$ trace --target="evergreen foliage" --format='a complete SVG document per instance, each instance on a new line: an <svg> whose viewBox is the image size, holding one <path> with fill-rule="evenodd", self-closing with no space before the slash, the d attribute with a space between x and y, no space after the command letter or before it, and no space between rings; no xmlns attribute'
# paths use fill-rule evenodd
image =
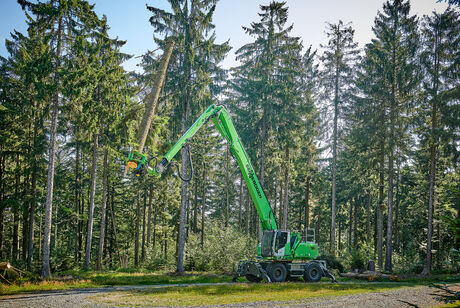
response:
<svg viewBox="0 0 460 308"><path fill-rule="evenodd" d="M289 6L283 1L262 5L253 23L242 27L251 40L235 52L240 64L229 73L219 66L230 49L229 42L217 43L212 20L218 0L170 0L167 11L147 4L155 43L161 49L172 39L175 46L144 150L151 156L162 156L209 104L224 104L229 111L281 228L305 233L314 227L322 256L338 271L365 267L368 260L376 260L378 270L392 272L424 272L458 270L455 255L460 248L459 89L459 13L457 7L422 17L411 14L409 1L388 0L376 16L373 30L375 37L360 50L353 40L353 27L340 21L326 24L327 39L318 52L290 34L296 25L288 25ZM26 34L14 30L6 43L8 58L0 58L0 259L45 276L71 269L110 269L133 267L156 270L232 272L240 259L253 258L260 234L258 217L234 158L210 121L190 140L195 174L188 184L177 178L173 167L158 178L123 176L125 154L136 141L136 135L159 62L157 52L147 52L142 58L143 75L124 71L122 63L130 57L119 50L125 42L109 37L107 19L97 16L89 2L56 0L33 2L20 0L28 26ZM187 152L183 150L181 173L188 174Z"/></svg>

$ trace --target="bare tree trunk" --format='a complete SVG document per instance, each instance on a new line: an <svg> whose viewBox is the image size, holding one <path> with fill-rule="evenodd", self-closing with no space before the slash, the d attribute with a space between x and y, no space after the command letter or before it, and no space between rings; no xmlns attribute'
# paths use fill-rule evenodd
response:
<svg viewBox="0 0 460 308"><path fill-rule="evenodd" d="M177 259L177 263L176 272L181 275L184 273L184 259L185 237L186 211L187 201L187 197L188 181L182 181L180 195L181 193L181 199L179 215L179 221ZM182 121L182 134L186 134L189 112L190 86L187 86L183 108ZM187 158L188 145L185 145L181 152L181 159L182 171L183 175L188 174L188 156ZM187 73L189 73L189 78L191 75L191 71ZM187 79L189 83L191 79Z"/></svg>
<svg viewBox="0 0 460 308"><path fill-rule="evenodd" d="M245 203L246 219L245 230L245 234L248 235L250 231L250 205L249 196L247 188L245 190Z"/></svg>
<svg viewBox="0 0 460 308"><path fill-rule="evenodd" d="M279 200L280 204L279 205L279 212L278 216L281 222L282 222L283 214L284 201L283 194L284 189L283 184L283 180L281 177L280 186L280 193Z"/></svg>
<svg viewBox="0 0 460 308"><path fill-rule="evenodd" d="M108 192L108 153L107 146L104 147L103 170L103 183L102 181L103 190L101 210L101 215L100 236L98 250L97 266L97 270L100 271L102 270L102 261L104 249L105 234L106 216L107 190Z"/></svg>
<svg viewBox="0 0 460 308"><path fill-rule="evenodd" d="M335 93L334 100L334 107L333 130L333 135L332 158L332 178L331 217L330 240L330 253L335 256L336 243L335 232L336 208L336 184L337 162L337 150L338 128L338 116L339 112L338 108L339 100L339 59L337 55L336 60L337 58L335 77L335 85L334 89ZM336 47L339 48L339 42Z"/></svg>
<svg viewBox="0 0 460 308"><path fill-rule="evenodd" d="M147 250L149 250L151 238L151 228L152 220L151 222L152 216L152 212L153 194L153 188L150 184L149 189L149 194L148 209L147 228L147 237L146 242Z"/></svg>
<svg viewBox="0 0 460 308"><path fill-rule="evenodd" d="M198 182L197 182L195 183L194 184L194 199L193 218L193 223L192 228L193 232L197 233L197 227L198 203Z"/></svg>
<svg viewBox="0 0 460 308"><path fill-rule="evenodd" d="M143 210L142 208L143 213L142 230L142 239L141 256L141 260L144 261L145 259L145 244L146 220L146 208L147 190L148 189L144 188L144 192L143 201L144 199L143 206Z"/></svg>
<svg viewBox="0 0 460 308"><path fill-rule="evenodd" d="M438 110L437 96L439 79L438 75L439 71L439 41L440 39L438 30L436 31L435 44L435 49L434 66L435 74L433 82L433 87L435 90L435 98L432 99L431 114L432 118L431 123L430 150L430 165L429 188L428 216L427 237L427 253L424 266L422 273L424 275L429 275L431 271L432 255L432 244L433 222L433 217L435 197L436 174L437 154L437 147L438 139L437 132L438 128L437 117L437 108Z"/></svg>
<svg viewBox="0 0 460 308"><path fill-rule="evenodd" d="M305 228L306 236L309 227L310 219L310 202L309 204L310 196L310 185L311 179L309 175L306 180L306 190L305 201L305 205L304 212L305 210L304 217L305 215L305 220L304 225L305 223Z"/></svg>
<svg viewBox="0 0 460 308"><path fill-rule="evenodd" d="M380 147L379 169L379 202L377 206L377 248L378 262L378 266L380 270L383 268L383 218L384 186L384 142L382 139Z"/></svg>
<svg viewBox="0 0 460 308"><path fill-rule="evenodd" d="M58 229L58 214L59 206L58 204L55 208L55 227L54 232L55 230L54 241L54 250L56 250L57 246Z"/></svg>
<svg viewBox="0 0 460 308"><path fill-rule="evenodd" d="M42 276L46 278L50 276L50 241L51 235L52 213L52 208L54 185L55 154L56 152L56 140L57 124L59 100L59 86L57 88L51 108L52 115L50 132L49 153L48 163L47 186L47 190L45 212L45 218L44 241L43 247L42 270ZM58 70L60 63L61 50L63 26L63 18L61 14L59 18L58 34L56 54L56 59L54 71L54 80L57 86L59 83L59 79Z"/></svg>
<svg viewBox="0 0 460 308"><path fill-rule="evenodd" d="M389 145L388 164L388 204L387 227L386 252L385 261L385 270L392 273L392 258L393 242L392 238L393 226L393 214L394 192L394 163L395 141L395 135L397 111L396 92L397 85L396 66L396 46L393 46L392 64L393 74L391 94L390 115Z"/></svg>
<svg viewBox="0 0 460 308"><path fill-rule="evenodd" d="M146 105L146 110L142 119L140 127L138 133L138 139L139 143L138 152L141 153L143 152L143 148L147 137L150 126L154 116L157 104L161 91L165 78L168 65L173 49L174 45L174 41L171 39L165 47L165 50L161 60L158 73L156 74L154 78L152 90L148 97L148 101Z"/></svg>
<svg viewBox="0 0 460 308"><path fill-rule="evenodd" d="M19 257L18 252L19 254L19 212L18 214L19 208L18 203L13 206L13 239L12 241L13 245L12 250L13 260L16 261ZM15 192L15 196L16 200L19 200L19 180L20 182L19 171L16 175ZM3 164L0 169L4 171L5 161L5 157L2 151ZM19 155L18 153L16 163L16 170L19 170ZM1 254L3 244L3 240L0 240L0 256ZM4 194L4 187L0 186L1 191L0 194ZM1 207L1 211L3 212L3 207ZM3 231L3 227L2 225L1 231ZM3 219L3 216L0 218ZM2 183L3 186L3 180Z"/></svg>
<svg viewBox="0 0 460 308"><path fill-rule="evenodd" d="M351 198L349 202L350 202L349 213L349 217L348 242L348 249L350 253L352 250L352 238L353 220L353 199Z"/></svg>
<svg viewBox="0 0 460 308"><path fill-rule="evenodd" d="M369 189L368 196L368 200L366 210L366 230L367 240L369 244L371 241L371 213L370 209L371 205L371 200L370 187Z"/></svg>
<svg viewBox="0 0 460 308"><path fill-rule="evenodd" d="M80 172L79 167L80 169L80 146L78 140L76 140L76 146L75 169L75 246L74 255L75 263L78 264L79 260L80 242L79 244L80 222L80 214L79 216L80 210L79 208L80 204L79 198L80 192Z"/></svg>
<svg viewBox="0 0 460 308"><path fill-rule="evenodd" d="M358 204L359 200L360 200L358 196L355 197L353 219L354 217L353 232L353 248L356 249L358 245L358 239L357 235L358 231L357 225L358 219Z"/></svg>
<svg viewBox="0 0 460 308"><path fill-rule="evenodd" d="M284 185L285 183L284 192L284 196L283 217L283 225L282 225L284 230L287 230L288 223L289 193L289 167L290 163L289 152L289 148L290 147L286 146L285 153L286 157L285 158L285 164Z"/></svg>
<svg viewBox="0 0 460 308"><path fill-rule="evenodd" d="M264 188L265 180L265 144L267 136L267 129L266 125L267 121L267 112L265 109L262 119L261 137L260 160L260 178L259 176L260 181L259 182L262 188ZM260 244L262 241L262 236L263 236L261 227L257 213L256 214L256 223L255 227L257 231L258 237Z"/></svg>
<svg viewBox="0 0 460 308"><path fill-rule="evenodd" d="M241 228L242 228L242 212L243 194L243 177L241 172L240 174L240 180L239 197L239 203L238 220L238 227Z"/></svg>
<svg viewBox="0 0 460 308"><path fill-rule="evenodd" d="M224 221L225 219L225 227L227 227L229 222L229 211L230 213L229 204L229 192L230 188L229 171L229 145L227 142L226 149L225 163L226 167L226 188L225 186L226 192L226 201L225 216Z"/></svg>
<svg viewBox="0 0 460 308"><path fill-rule="evenodd" d="M32 188L30 201L29 212L29 220L28 243L27 267L30 271L32 268L33 259L34 239L34 231L35 211L36 197L37 191L36 193L37 171L37 164L36 162L37 158L35 154L35 149L37 146L38 126L38 122L36 119L34 124L33 141L33 152L32 157L33 155L32 166Z"/></svg>
<svg viewBox="0 0 460 308"><path fill-rule="evenodd" d="M205 224L205 220L206 200L206 166L204 162L203 163L203 169L202 188L202 197L201 216L201 247L205 246L204 245L204 240Z"/></svg>
<svg viewBox="0 0 460 308"><path fill-rule="evenodd" d="M340 256L340 252L342 248L341 237L342 239L342 223L340 220L338 223L338 247L339 253L338 253Z"/></svg>
<svg viewBox="0 0 460 308"><path fill-rule="evenodd" d="M111 202L109 207L111 215L112 225L113 229L113 233L116 246L118 260L119 260L121 266L121 258L119 244L117 234L116 224L115 220L114 209L114 198L115 188L113 183L112 188L112 195Z"/></svg>
<svg viewBox="0 0 460 308"><path fill-rule="evenodd" d="M395 241L394 248L398 253L399 251L399 215L400 195L400 186L399 188L400 182L400 160L398 160L397 170L396 185L396 189L395 212L394 233Z"/></svg>
<svg viewBox="0 0 460 308"><path fill-rule="evenodd" d="M139 242L140 222L140 197L138 193L137 198L136 217L136 222L135 241L135 253L134 266L137 267L138 267L139 254Z"/></svg>
<svg viewBox="0 0 460 308"><path fill-rule="evenodd" d="M95 203L96 179L97 164L98 148L98 134L94 132L93 137L93 149L92 160L91 175L90 198L88 209L88 224L87 229L86 244L84 266L84 270L88 270L90 265L91 257L92 234L93 228L93 218Z"/></svg>

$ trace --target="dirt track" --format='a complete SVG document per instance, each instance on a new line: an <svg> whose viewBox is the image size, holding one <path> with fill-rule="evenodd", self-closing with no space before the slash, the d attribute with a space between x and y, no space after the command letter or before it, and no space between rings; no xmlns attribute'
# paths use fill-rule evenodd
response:
<svg viewBox="0 0 460 308"><path fill-rule="evenodd" d="M323 298L318 298L301 301L291 302L264 302L246 303L243 305L223 305L218 307L334 307L438 307L459 299L458 295L460 291L460 284L452 284L447 286L437 287L429 287L425 286L409 287L388 291L362 294ZM119 287L56 291L31 294L22 294L0 297L0 307L26 307L28 308L37 307L114 307L96 303L91 297L98 295L98 299L106 293L109 297L111 292L119 292L157 287L164 287L162 286L125 286ZM211 285L209 284L196 284L199 285ZM174 285L179 287L184 285Z"/></svg>

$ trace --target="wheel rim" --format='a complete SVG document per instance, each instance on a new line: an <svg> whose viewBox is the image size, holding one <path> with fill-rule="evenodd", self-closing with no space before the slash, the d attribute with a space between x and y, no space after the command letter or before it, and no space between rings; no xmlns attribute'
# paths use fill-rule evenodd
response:
<svg viewBox="0 0 460 308"><path fill-rule="evenodd" d="M319 272L318 271L315 267L314 269L312 269L310 273L313 278L316 278L317 277Z"/></svg>
<svg viewBox="0 0 460 308"><path fill-rule="evenodd" d="M275 278L277 278L277 279L281 277L282 276L282 272L280 268L276 268L278 269L275 269L274 274Z"/></svg>

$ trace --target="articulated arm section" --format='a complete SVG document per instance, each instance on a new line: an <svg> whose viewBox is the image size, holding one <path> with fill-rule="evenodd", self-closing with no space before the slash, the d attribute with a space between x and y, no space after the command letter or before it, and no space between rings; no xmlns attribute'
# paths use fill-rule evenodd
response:
<svg viewBox="0 0 460 308"><path fill-rule="evenodd" d="M222 109L218 112L218 116L213 118L213 121L222 135L230 145L230 149L237 161L247 186L252 199L257 210L263 231L268 230L277 230L276 220L267 199L256 175L250 162L249 158L237 133L230 117L227 111L224 107L219 107Z"/></svg>
<svg viewBox="0 0 460 308"><path fill-rule="evenodd" d="M201 127L211 119L217 127L222 136L226 139L229 144L232 153L237 161L260 219L262 230L277 230L277 227L274 215L270 207L267 199L256 175L245 150L226 109L222 106L211 105L196 121L188 130L169 151L155 168L148 167L148 175L158 175L164 172L173 158L182 148L195 134ZM138 168L142 165L146 165L146 160L133 159L134 164L139 163Z"/></svg>

